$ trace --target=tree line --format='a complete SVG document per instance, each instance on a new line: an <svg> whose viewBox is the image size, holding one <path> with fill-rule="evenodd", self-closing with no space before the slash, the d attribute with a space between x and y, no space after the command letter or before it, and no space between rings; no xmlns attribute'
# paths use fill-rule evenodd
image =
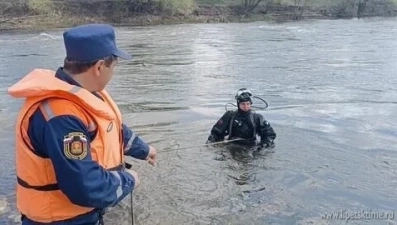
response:
<svg viewBox="0 0 397 225"><path fill-rule="evenodd" d="M306 11L310 9L318 10L325 15L341 18L346 17L360 17L369 15L386 16L397 14L396 8L397 0L0 0L0 15L7 16L17 16L44 15L68 13L72 15L85 15L89 16L96 15L113 18L131 17L144 14L159 15L185 15L194 14L198 7L206 6L229 7L232 13L239 15L248 15L259 12L265 14L271 12L280 7L287 7L292 13L291 19L301 19Z"/></svg>

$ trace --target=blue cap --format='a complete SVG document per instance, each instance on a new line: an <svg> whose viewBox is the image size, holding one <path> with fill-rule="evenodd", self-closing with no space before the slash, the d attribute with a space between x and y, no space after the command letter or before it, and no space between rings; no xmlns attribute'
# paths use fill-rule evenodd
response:
<svg viewBox="0 0 397 225"><path fill-rule="evenodd" d="M77 61L92 61L96 60L112 55L125 59L132 59L131 55L128 54L121 50L117 48L115 40L115 32L113 27L109 25L105 24L88 24L71 28L63 33L65 47L66 49L66 56L68 60Z"/></svg>

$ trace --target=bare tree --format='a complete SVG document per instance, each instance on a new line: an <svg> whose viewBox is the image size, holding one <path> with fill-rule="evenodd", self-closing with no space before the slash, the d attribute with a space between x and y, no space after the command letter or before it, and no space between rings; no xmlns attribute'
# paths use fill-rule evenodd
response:
<svg viewBox="0 0 397 225"><path fill-rule="evenodd" d="M306 0L294 0L294 14L293 19L296 20L301 19L305 8L306 6ZM300 4L302 3L303 5Z"/></svg>
<svg viewBox="0 0 397 225"><path fill-rule="evenodd" d="M369 0L359 0L358 4L357 13L357 18L360 19L361 15L365 9L366 5L368 1Z"/></svg>
<svg viewBox="0 0 397 225"><path fill-rule="evenodd" d="M247 14L253 11L259 4L259 3L263 1L264 0L242 0L242 4L244 12L244 14Z"/></svg>

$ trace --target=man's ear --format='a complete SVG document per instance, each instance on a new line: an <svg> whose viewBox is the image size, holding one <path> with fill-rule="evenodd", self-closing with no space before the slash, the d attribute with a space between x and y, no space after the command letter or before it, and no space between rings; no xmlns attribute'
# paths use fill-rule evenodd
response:
<svg viewBox="0 0 397 225"><path fill-rule="evenodd" d="M100 72L103 68L105 65L105 61L103 60L99 60L94 64L93 68L95 76L100 76Z"/></svg>

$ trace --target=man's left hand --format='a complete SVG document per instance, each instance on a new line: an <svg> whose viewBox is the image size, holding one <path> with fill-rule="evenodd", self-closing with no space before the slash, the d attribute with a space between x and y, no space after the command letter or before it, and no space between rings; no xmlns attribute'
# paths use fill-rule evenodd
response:
<svg viewBox="0 0 397 225"><path fill-rule="evenodd" d="M153 147L149 145L149 153L147 158L145 159L153 166L157 165L156 164L157 156L157 150Z"/></svg>
<svg viewBox="0 0 397 225"><path fill-rule="evenodd" d="M274 148L275 146L275 144L273 140L269 141L265 143L261 143L261 147L264 148Z"/></svg>

